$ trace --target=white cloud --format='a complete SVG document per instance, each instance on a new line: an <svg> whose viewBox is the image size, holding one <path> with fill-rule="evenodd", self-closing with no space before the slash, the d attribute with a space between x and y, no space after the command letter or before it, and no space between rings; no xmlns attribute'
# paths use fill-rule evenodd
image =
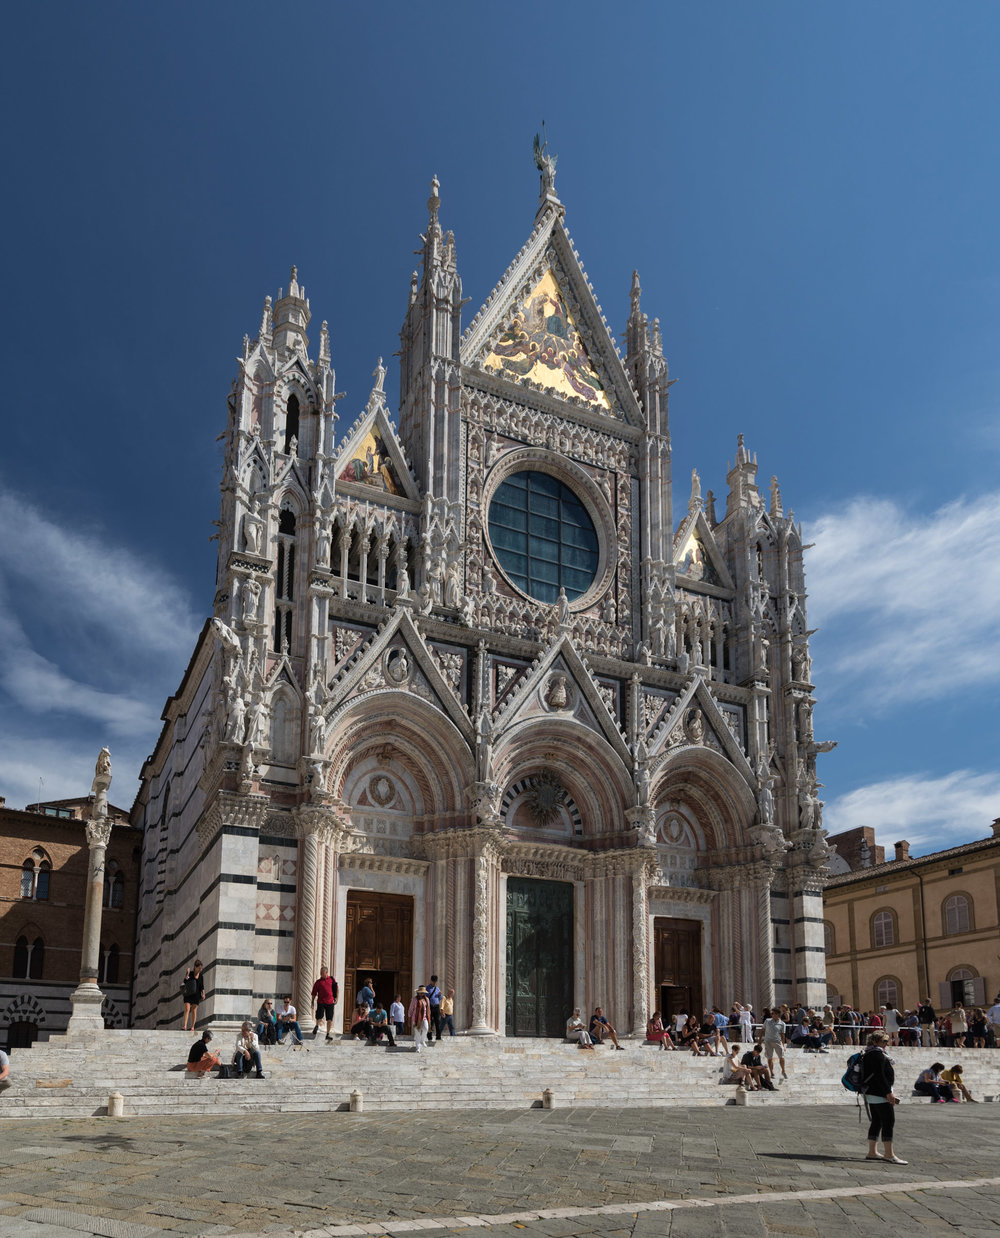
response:
<svg viewBox="0 0 1000 1238"><path fill-rule="evenodd" d="M958 498L928 516L910 516L896 501L857 497L842 510L822 516L808 527L809 540L816 542L807 559L810 621L822 629L815 651L823 669L816 677L838 696L848 696L870 708L939 697L959 687L1000 678L1000 606L1000 493L971 500Z"/></svg>
<svg viewBox="0 0 1000 1238"><path fill-rule="evenodd" d="M991 821L1000 814L1000 773L979 774L966 770L958 770L939 777L920 775L902 776L861 787L825 804L823 824L832 834L862 826L875 828L877 842L887 848L887 856L892 857L894 842L905 839L910 842L913 854L920 854L991 836Z"/></svg>
<svg viewBox="0 0 1000 1238"><path fill-rule="evenodd" d="M154 567L95 531L88 532L60 525L36 507L13 494L0 495L0 527L9 532L0 542L0 570L28 582L32 591L46 590L54 607L71 606L76 620L105 632L112 647L126 643L152 653L187 658L199 626L186 593Z"/></svg>
<svg viewBox="0 0 1000 1238"><path fill-rule="evenodd" d="M85 796L89 794L98 752L107 740L103 733L95 729L91 740L82 734L69 739L31 738L11 733L4 727L0 732L0 793L6 797L7 807L20 808L32 802ZM110 744L113 764L113 780L108 799L119 807L129 809L138 789L138 774L149 747L136 741L121 740Z"/></svg>

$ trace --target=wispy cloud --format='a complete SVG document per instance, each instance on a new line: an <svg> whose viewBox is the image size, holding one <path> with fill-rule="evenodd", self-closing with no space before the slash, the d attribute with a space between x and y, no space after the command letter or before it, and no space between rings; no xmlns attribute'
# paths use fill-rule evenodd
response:
<svg viewBox="0 0 1000 1238"><path fill-rule="evenodd" d="M910 842L914 855L991 836L991 821L1000 814L1000 773L977 774L967 770L958 770L939 777L919 775L903 776L864 786L828 802L824 811L824 824L831 834L862 826L874 827L878 844L886 846L890 854L894 842L905 839Z"/></svg>
<svg viewBox="0 0 1000 1238"><path fill-rule="evenodd" d="M14 806L38 797L40 777L46 799L87 793L97 750L110 741L128 790L121 798L131 802L134 774L158 732L163 699L177 684L198 631L199 620L185 591L151 562L143 560L99 531L66 527L38 508L9 493L0 496L0 527L18 532L0 539L0 790Z"/></svg>
<svg viewBox="0 0 1000 1238"><path fill-rule="evenodd" d="M935 698L958 687L1000 678L1000 606L1000 493L973 499L958 498L927 516L914 516L893 500L858 497L840 511L822 516L808 527L809 540L816 543L806 562L811 622L823 629L817 647L823 678L835 698L849 698L875 708Z"/></svg>

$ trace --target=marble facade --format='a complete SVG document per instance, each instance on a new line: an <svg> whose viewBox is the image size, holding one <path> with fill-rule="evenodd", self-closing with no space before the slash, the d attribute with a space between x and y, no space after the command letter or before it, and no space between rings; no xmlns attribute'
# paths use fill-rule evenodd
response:
<svg viewBox="0 0 1000 1238"><path fill-rule="evenodd" d="M570 956L574 1005L605 1005L621 1029L640 1029L665 990L658 943L673 922L686 924L699 1003L825 999L822 892L826 856L815 757L832 745L814 741L801 534L773 479L766 502L756 485L757 464L740 437L721 519L695 473L680 522L673 520L667 369L658 323L645 315L635 275L623 355L596 301L569 232L543 148L539 207L528 240L466 329L454 236L442 230L437 180L401 335L399 427L391 419L380 358L366 407L344 436L337 433L335 377L325 321L314 360L309 353L310 304L293 268L288 288L266 301L255 339L245 337L228 404L215 603L143 775L132 819L145 831L134 1007L137 1024L168 1027L180 1018L179 983L195 955L204 960L207 992L202 1021L241 1018L267 995L292 991L301 1012L321 963L351 976L356 895L412 900L412 928L391 975L421 981L434 971L457 990L456 1025L478 1033L511 1033L525 967L509 943L511 877L572 885Z"/></svg>

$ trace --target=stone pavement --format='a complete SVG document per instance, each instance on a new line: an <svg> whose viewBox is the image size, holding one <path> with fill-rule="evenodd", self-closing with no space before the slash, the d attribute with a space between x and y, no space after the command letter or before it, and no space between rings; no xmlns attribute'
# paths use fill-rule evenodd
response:
<svg viewBox="0 0 1000 1238"><path fill-rule="evenodd" d="M995 1238L1000 1230L1000 1104L934 1106L908 1102L897 1113L897 1151L910 1162L904 1167L864 1161L865 1133L854 1109L838 1106L763 1108L571 1109L503 1111L171 1117L6 1122L0 1152L0 1237L75 1238L92 1233L114 1238L161 1238L166 1235L273 1235L278 1238L354 1235L503 1235L509 1238L768 1238L811 1238L960 1233L966 1238Z"/></svg>

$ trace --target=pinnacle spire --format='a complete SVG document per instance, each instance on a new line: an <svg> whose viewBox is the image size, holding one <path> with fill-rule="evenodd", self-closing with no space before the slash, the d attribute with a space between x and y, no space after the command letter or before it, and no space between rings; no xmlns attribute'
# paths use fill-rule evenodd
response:
<svg viewBox="0 0 1000 1238"><path fill-rule="evenodd" d="M700 479L697 469L692 469L691 494L688 506L689 512L693 514L703 510L703 503Z"/></svg>

